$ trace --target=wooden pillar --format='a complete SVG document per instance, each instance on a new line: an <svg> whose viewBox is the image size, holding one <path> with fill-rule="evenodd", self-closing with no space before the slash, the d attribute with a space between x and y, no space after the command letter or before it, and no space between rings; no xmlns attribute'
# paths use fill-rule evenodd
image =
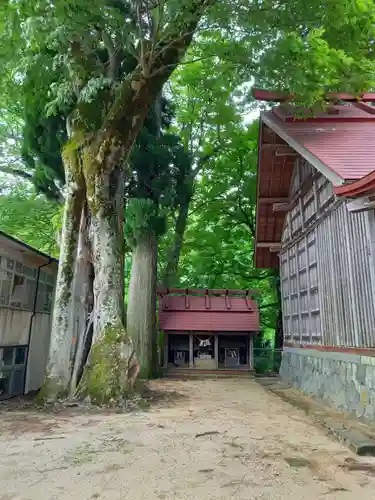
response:
<svg viewBox="0 0 375 500"><path fill-rule="evenodd" d="M254 344L253 346L254 339L253 335L250 335L249 338L249 366L250 370L254 370Z"/></svg>
<svg viewBox="0 0 375 500"><path fill-rule="evenodd" d="M217 333L214 337L214 357L216 365L216 369L220 368L219 367L219 336Z"/></svg>
<svg viewBox="0 0 375 500"><path fill-rule="evenodd" d="M194 368L194 357L193 340L193 334L191 333L189 333L189 368Z"/></svg>
<svg viewBox="0 0 375 500"><path fill-rule="evenodd" d="M169 342L168 333L164 332L164 367L167 368L168 366L169 346L168 344Z"/></svg>

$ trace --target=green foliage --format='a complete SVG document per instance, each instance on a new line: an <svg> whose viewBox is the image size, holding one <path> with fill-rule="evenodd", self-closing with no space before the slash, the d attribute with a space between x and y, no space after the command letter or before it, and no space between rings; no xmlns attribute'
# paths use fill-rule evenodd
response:
<svg viewBox="0 0 375 500"><path fill-rule="evenodd" d="M271 11L272 1L263 3L265 9L269 9L264 21L258 24L261 28L266 21L270 29L264 39L264 45L267 49L259 52L258 67L255 71L256 85L278 90L282 90L297 94L297 101L305 105L311 105L315 102L321 100L327 91L337 91L358 93L373 88L375 79L374 68L375 53L373 47L375 28L375 5L373 0L354 0L334 1L324 4L317 0L306 3L295 0L291 2L285 0L278 3L278 8Z"/></svg>
<svg viewBox="0 0 375 500"><path fill-rule="evenodd" d="M168 102L164 99L158 99L156 106L152 107L141 131L134 145L130 159L131 177L125 194L130 198L126 210L125 236L128 244L134 248L139 238L153 230L158 237L165 233L167 226L167 218L171 209L176 205L178 195L182 193L184 175L190 164L188 156L185 151L178 135L168 132L173 114L173 110Z"/></svg>
<svg viewBox="0 0 375 500"><path fill-rule="evenodd" d="M150 230L154 230L157 236L164 233L166 229L166 219L164 214L159 212L157 204L151 198L133 198L128 201L126 213L125 236L127 242L130 247L134 248L141 237L149 233Z"/></svg>
<svg viewBox="0 0 375 500"><path fill-rule="evenodd" d="M51 58L41 55L34 66L30 65L22 86L24 97L23 119L24 123L22 139L22 154L25 165L32 174L31 180L37 191L46 195L50 199L60 200L62 187L65 183L65 177L61 154L61 150L67 139L66 122L67 108L64 113L48 116L46 110L49 100L50 87L54 84L55 75L53 71ZM44 64L44 76L40 78L40 64ZM35 98L35 88L38 84L38 99Z"/></svg>
<svg viewBox="0 0 375 500"><path fill-rule="evenodd" d="M54 256L58 256L58 251L56 239L61 225L61 207L55 203L47 201L43 197L36 194L26 185L20 183L16 186L13 186L3 192L0 196L0 229L5 232L48 254Z"/></svg>

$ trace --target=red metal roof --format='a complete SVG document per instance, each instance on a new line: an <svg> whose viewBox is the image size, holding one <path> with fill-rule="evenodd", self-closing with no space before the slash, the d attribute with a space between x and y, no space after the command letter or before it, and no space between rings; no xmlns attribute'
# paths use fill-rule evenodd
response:
<svg viewBox="0 0 375 500"><path fill-rule="evenodd" d="M282 128L292 141L296 141L299 145L323 164L332 172L337 174L341 179L332 179L334 185L342 185L344 181L360 179L375 169L375 142L373 138L375 134L375 115L353 106L338 105L333 107L339 114L319 113L312 118L296 119L288 109L276 108L267 114L276 125ZM330 172L321 172L327 174Z"/></svg>
<svg viewBox="0 0 375 500"><path fill-rule="evenodd" d="M260 127L258 170L257 224L256 235L255 263L257 267L278 267L278 256L266 246L279 244L284 224L285 212L273 212L273 204L277 199L284 200L289 198L290 184L296 155L302 156L333 183L335 194L349 197L375 191L375 111L375 107L364 103L357 103L350 105L342 105L330 106L326 112L303 118L294 112L292 107L287 104L261 114Z"/></svg>
<svg viewBox="0 0 375 500"><path fill-rule="evenodd" d="M368 195L374 195L375 191L375 170L364 177L351 183L342 186L338 186L333 189L336 195L345 197L350 198L362 197Z"/></svg>
<svg viewBox="0 0 375 500"><path fill-rule="evenodd" d="M263 90L264 89L257 89L253 88L252 93L255 99L258 100L272 102L286 102L295 100L296 95L283 92ZM348 93L341 92L337 93L333 92L328 92L325 96L327 101L336 101L359 102L375 102L375 93L363 93L356 95Z"/></svg>
<svg viewBox="0 0 375 500"><path fill-rule="evenodd" d="M256 332L260 330L259 312L257 304L251 297L249 291L233 291L229 294L227 290L215 290L215 296L203 290L201 295L192 295L187 291L182 289L173 291L179 295L159 292L159 328L168 331L229 332Z"/></svg>

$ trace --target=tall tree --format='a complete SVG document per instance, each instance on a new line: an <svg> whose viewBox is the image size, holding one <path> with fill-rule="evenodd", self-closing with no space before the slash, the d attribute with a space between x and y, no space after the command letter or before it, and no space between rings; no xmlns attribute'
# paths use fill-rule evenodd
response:
<svg viewBox="0 0 375 500"><path fill-rule="evenodd" d="M177 274L180 256L187 224L190 204L194 196L196 180L208 164L218 158L230 139L231 129L242 120L233 101L233 91L241 80L232 61L222 59L218 50L214 61L208 55L212 49L207 45L207 41L199 40L197 44L190 52L195 60L193 64L179 67L169 84L169 89L176 108L176 122L175 127L182 139L186 153L190 160L185 170L181 170L177 185L177 203L173 219L174 233L168 252L168 258L162 271L162 283L164 287L172 286Z"/></svg>
<svg viewBox="0 0 375 500"><path fill-rule="evenodd" d="M131 156L131 168L133 176L128 189L129 200L126 215L126 234L128 243L132 249L132 257L131 274L128 293L127 314L127 330L134 343L139 361L143 378L149 378L156 375L158 371L156 318L156 303L158 239L166 230L167 215L175 204L177 180L180 176L180 172L185 170L188 159L178 136L168 132L172 118L169 104L163 99L158 99L148 115L145 124L136 141Z"/></svg>

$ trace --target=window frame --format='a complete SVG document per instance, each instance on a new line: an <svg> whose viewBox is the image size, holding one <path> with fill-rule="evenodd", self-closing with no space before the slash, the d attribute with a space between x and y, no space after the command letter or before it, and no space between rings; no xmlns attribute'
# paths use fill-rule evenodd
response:
<svg viewBox="0 0 375 500"><path fill-rule="evenodd" d="M3 379L7 378L9 375L9 391L5 394L0 393L0 400L5 399L22 394L25 388L25 377L27 366L28 351L29 347L27 344L14 344L10 345L0 345L0 378ZM3 353L4 349L13 349L12 356L12 364L3 365ZM15 382L16 375L22 372L22 386L21 390L14 392L13 389ZM23 349L23 363L16 364L16 355L17 349Z"/></svg>
<svg viewBox="0 0 375 500"><path fill-rule="evenodd" d="M30 267L15 259L12 259L5 255L0 254L0 287L2 290L2 283L6 283L10 284L8 293L8 297L4 297L4 302L0 302L0 308L7 308L22 311L34 311L35 294L37 293L37 297L35 311L46 314L51 314L52 310L55 284L55 278L53 274L40 270L39 277L37 281L38 273L38 269ZM27 292L22 300L12 301L12 297L15 291L15 283L18 278L24 280L21 286L25 286ZM6 273L8 278L4 279L2 273Z"/></svg>

